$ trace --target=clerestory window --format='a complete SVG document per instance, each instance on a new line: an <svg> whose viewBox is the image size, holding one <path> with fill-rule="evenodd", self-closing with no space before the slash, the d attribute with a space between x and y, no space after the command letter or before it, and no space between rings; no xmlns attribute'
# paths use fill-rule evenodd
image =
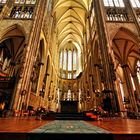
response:
<svg viewBox="0 0 140 140"><path fill-rule="evenodd" d="M132 7L134 8L137 16L138 21L140 22L140 0L130 0L131 2Z"/></svg>
<svg viewBox="0 0 140 140"><path fill-rule="evenodd" d="M136 8L140 8L140 1L138 0L130 0L133 7Z"/></svg>
<svg viewBox="0 0 140 140"><path fill-rule="evenodd" d="M14 3L17 4L35 4L36 2L36 0L15 0Z"/></svg>
<svg viewBox="0 0 140 140"><path fill-rule="evenodd" d="M104 6L113 7L125 7L124 4L123 0L104 0L103 3L104 1Z"/></svg>
<svg viewBox="0 0 140 140"><path fill-rule="evenodd" d="M107 20L110 21L119 21L124 22L128 21L127 22L131 20L130 15L127 9L126 7L125 9L124 1L122 0L103 0L106 12Z"/></svg>

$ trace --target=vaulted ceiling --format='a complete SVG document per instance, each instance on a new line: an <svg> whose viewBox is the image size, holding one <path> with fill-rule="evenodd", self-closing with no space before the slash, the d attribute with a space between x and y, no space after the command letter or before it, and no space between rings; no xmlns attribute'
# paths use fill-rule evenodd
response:
<svg viewBox="0 0 140 140"><path fill-rule="evenodd" d="M115 36L113 40L113 50L115 55L116 61L118 64L122 65L126 64L129 65L130 68L133 69L135 68L135 65L138 59L139 61L140 57L140 53L139 48L137 44L138 44L137 39L131 32L131 35L128 31L128 33L122 29L121 28Z"/></svg>
<svg viewBox="0 0 140 140"><path fill-rule="evenodd" d="M78 50L81 49L82 51L82 47L83 41L86 21L86 17L90 8L91 2L91 0L55 0L54 3L54 11L56 18L56 30L58 38L58 45L60 48L69 44L66 43L72 43Z"/></svg>

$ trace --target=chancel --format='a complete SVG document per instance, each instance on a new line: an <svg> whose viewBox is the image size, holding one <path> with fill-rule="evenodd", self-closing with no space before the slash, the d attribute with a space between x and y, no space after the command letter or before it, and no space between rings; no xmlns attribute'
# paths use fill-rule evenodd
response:
<svg viewBox="0 0 140 140"><path fill-rule="evenodd" d="M31 139L52 140L83 138L93 138L101 140L105 138L110 140L125 139L140 139L140 47L140 0L0 0L0 139L4 140L15 139L22 139L27 140Z"/></svg>

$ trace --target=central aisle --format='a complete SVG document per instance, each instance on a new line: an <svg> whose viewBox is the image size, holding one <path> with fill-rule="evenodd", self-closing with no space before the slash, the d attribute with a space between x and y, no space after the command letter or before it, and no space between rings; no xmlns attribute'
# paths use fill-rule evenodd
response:
<svg viewBox="0 0 140 140"><path fill-rule="evenodd" d="M30 132L33 133L60 133L58 134L63 133L63 134L66 133L80 133L85 134L83 133L88 134L86 133L91 134L109 134L110 132L108 131L93 125L88 123L84 121L68 120L56 120L48 124L46 124L38 128L33 130L33 131Z"/></svg>

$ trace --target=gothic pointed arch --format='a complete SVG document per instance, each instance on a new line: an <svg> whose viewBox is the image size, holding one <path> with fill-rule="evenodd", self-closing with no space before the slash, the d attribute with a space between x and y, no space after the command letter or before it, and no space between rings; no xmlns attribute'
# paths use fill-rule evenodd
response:
<svg viewBox="0 0 140 140"><path fill-rule="evenodd" d="M27 42L26 35L27 37L27 33L23 26L22 26L18 24L14 24L10 26L3 29L0 34L0 42L1 42L7 38L14 37L12 36L17 36L21 37L24 36L25 40L25 42Z"/></svg>
<svg viewBox="0 0 140 140"><path fill-rule="evenodd" d="M112 40L112 45L113 51L115 55L116 60L118 60L121 64L128 63L126 64L133 63L134 63L134 60L132 59L137 58L137 60L140 56L139 53L139 48L138 43L139 45L139 40L137 36L129 30L125 28L120 28Z"/></svg>
<svg viewBox="0 0 140 140"><path fill-rule="evenodd" d="M128 39L129 37L137 43L139 43L140 41L137 33L135 32L133 32L131 28L129 29L125 27L121 26L121 27L114 29L113 28L113 33L111 34L110 39L113 40L113 39L118 33L122 32L127 35ZM112 45L112 44L111 43L111 45Z"/></svg>
<svg viewBox="0 0 140 140"><path fill-rule="evenodd" d="M0 84L2 86L0 89L1 89L1 93L6 97L4 101L5 101L5 104L7 104L5 109L9 109L10 108L15 96L14 93L14 89L16 89L17 84L22 77L22 70L24 62L25 55L26 51L25 52L26 44L26 36L24 28L23 28L19 25L15 24L11 26L10 26L7 28L2 30L0 34L0 77L3 78L3 79ZM7 83L5 86L5 82Z"/></svg>

